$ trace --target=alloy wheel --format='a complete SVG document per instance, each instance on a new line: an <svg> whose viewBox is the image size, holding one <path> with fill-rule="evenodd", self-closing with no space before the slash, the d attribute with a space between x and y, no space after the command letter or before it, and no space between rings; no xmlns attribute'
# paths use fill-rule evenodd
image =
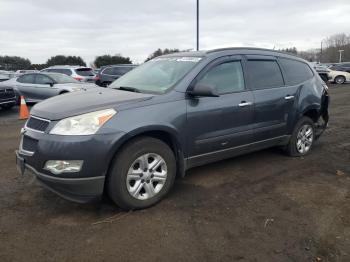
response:
<svg viewBox="0 0 350 262"><path fill-rule="evenodd" d="M131 196L139 200L145 200L149 199L153 197L159 193L163 187L166 181L167 177L167 166L165 161L160 155L153 153L147 153L137 158L131 165L128 170L126 181L127 190Z"/></svg>
<svg viewBox="0 0 350 262"><path fill-rule="evenodd" d="M314 139L314 135L313 128L311 125L307 124L304 124L299 130L297 137L296 147L299 153L304 154L306 154L310 149L312 145Z"/></svg>

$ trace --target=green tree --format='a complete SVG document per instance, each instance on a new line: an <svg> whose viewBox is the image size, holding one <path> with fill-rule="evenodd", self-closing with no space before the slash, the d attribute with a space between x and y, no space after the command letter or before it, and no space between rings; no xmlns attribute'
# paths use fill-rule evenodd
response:
<svg viewBox="0 0 350 262"><path fill-rule="evenodd" d="M94 65L98 68L100 68L102 66L117 64L132 64L132 62L129 57L124 57L119 54L118 54L111 56L112 55L107 55L97 56L95 60L94 61Z"/></svg>
<svg viewBox="0 0 350 262"><path fill-rule="evenodd" d="M23 57L13 56L0 56L0 69L3 70L10 70L14 71L22 69L30 69L31 65L31 63L29 59L21 58Z"/></svg>
<svg viewBox="0 0 350 262"><path fill-rule="evenodd" d="M279 50L281 51L289 53L296 55L298 54L298 52L296 48L297 47L293 47L289 48L281 49Z"/></svg>
<svg viewBox="0 0 350 262"><path fill-rule="evenodd" d="M41 70L47 67L47 65L45 64L31 64L30 69L35 70Z"/></svg>
<svg viewBox="0 0 350 262"><path fill-rule="evenodd" d="M55 55L57 56L53 56L47 60L46 64L47 66L62 65L73 65L86 66L86 64L83 59L79 56L73 56Z"/></svg>
<svg viewBox="0 0 350 262"><path fill-rule="evenodd" d="M149 55L147 59L144 61L146 62L156 57L167 54L179 52L181 51L178 49L170 49L166 48L162 50L163 49L158 48L158 49L153 52L153 53Z"/></svg>

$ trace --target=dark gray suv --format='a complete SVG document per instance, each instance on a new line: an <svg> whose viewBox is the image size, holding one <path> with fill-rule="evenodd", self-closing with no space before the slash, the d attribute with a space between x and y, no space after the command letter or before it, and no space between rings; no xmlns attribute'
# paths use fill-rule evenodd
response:
<svg viewBox="0 0 350 262"><path fill-rule="evenodd" d="M22 130L20 146L17 152L17 165L22 174L26 168L31 170L42 183L57 194L74 201L85 202L99 198L105 191L114 202L124 209L138 209L148 207L156 203L168 193L176 176L183 176L189 168L269 147L282 146L290 156L302 156L309 153L315 141L328 125L328 88L306 61L292 55L270 50L246 48L230 48L201 52L187 52L158 57L140 66L118 79L108 88L99 88L52 98L33 106L31 116Z"/></svg>

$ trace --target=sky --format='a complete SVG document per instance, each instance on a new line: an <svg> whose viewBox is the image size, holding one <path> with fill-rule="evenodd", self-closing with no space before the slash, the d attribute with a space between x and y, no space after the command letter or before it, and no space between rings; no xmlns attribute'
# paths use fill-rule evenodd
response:
<svg viewBox="0 0 350 262"><path fill-rule="evenodd" d="M134 63L141 63L158 48L196 49L196 0L93 0L0 0L0 55L13 55L29 58L32 63L45 63L49 57L60 54L65 55L80 55L89 65L98 55L109 54L119 54L130 57ZM337 33L350 34L350 0L223 0L200 0L200 49L205 50L222 47L244 46L280 49L295 46L299 51L319 47L322 39Z"/></svg>

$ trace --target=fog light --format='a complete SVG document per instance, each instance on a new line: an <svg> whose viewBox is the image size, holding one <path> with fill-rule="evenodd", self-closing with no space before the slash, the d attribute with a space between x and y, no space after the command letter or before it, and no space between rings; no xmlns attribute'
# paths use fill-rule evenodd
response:
<svg viewBox="0 0 350 262"><path fill-rule="evenodd" d="M82 160L50 160L45 163L45 167L43 168L54 174L68 173L79 172L81 169L83 162Z"/></svg>

